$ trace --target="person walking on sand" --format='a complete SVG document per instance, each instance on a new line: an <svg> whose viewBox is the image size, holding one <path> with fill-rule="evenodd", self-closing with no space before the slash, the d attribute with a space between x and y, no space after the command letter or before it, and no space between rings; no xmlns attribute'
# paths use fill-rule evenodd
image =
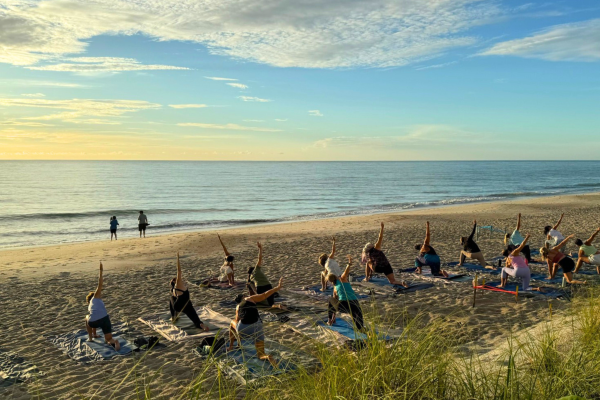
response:
<svg viewBox="0 0 600 400"><path fill-rule="evenodd" d="M368 243L364 247L361 260L362 264L365 264L365 281L369 281L373 273L381 273L385 275L389 282L393 285L400 285L405 287L409 286L404 282L396 281L392 267L385 254L381 249L382 245L384 230L384 224L382 221L378 239L375 245Z"/></svg>
<svg viewBox="0 0 600 400"><path fill-rule="evenodd" d="M321 273L321 283L323 292L327 290L328 275L332 274L338 277L341 277L342 272L338 263L335 259L336 246L335 243L335 237L332 237L332 249L330 254L328 255L325 253L321 254L318 259L318 263L325 269Z"/></svg>
<svg viewBox="0 0 600 400"><path fill-rule="evenodd" d="M263 255L263 249L261 243L257 242L259 253L257 262L255 266L248 269L248 288L251 296L257 294L262 294L274 288L262 269ZM275 305L275 294L273 294L266 299L266 303L271 307L280 308L285 308L280 305Z"/></svg>
<svg viewBox="0 0 600 400"><path fill-rule="evenodd" d="M476 219L473 222L473 229L470 236L466 237L462 236L460 241L463 248L461 251L459 258L459 266L462 266L467 258L474 259L478 261L482 267L493 269L493 267L487 265L484 256L479 247L473 239L476 232L477 226Z"/></svg>
<svg viewBox="0 0 600 400"><path fill-rule="evenodd" d="M497 287L504 288L508 281L508 276L512 276L514 278L521 278L522 280L523 290L532 290L529 284L531 276L531 272L525 257L521 253L526 246L530 236L527 234L519 246L513 250L505 249L503 255L506 259L506 266L502 268L501 275L501 284Z"/></svg>
<svg viewBox="0 0 600 400"><path fill-rule="evenodd" d="M228 282L229 286L235 286L234 271L234 256L229 253L221 238L219 234L217 234L220 243L223 249L225 256L224 262L220 269L219 282Z"/></svg>
<svg viewBox="0 0 600 400"><path fill-rule="evenodd" d="M557 230L563 219L565 213L562 213L557 223L553 226L544 226L544 234L549 247L555 246L561 242L565 239L564 235ZM562 248L560 252L564 252L565 248Z"/></svg>
<svg viewBox="0 0 600 400"><path fill-rule="evenodd" d="M149 225L147 217L144 213L143 211L139 211L138 222L138 226L140 234L140 238L144 237L145 239L145 234L147 226Z"/></svg>
<svg viewBox="0 0 600 400"><path fill-rule="evenodd" d="M427 266L431 269L431 273L433 276L448 277L448 273L444 270L441 269L441 261L439 256L435 250L430 244L431 237L430 232L430 225L428 220L426 223L426 234L424 242L421 244L416 244L414 249L419 251L419 254L415 260L415 265L417 268L417 273L421 275L423 266Z"/></svg>
<svg viewBox="0 0 600 400"><path fill-rule="evenodd" d="M549 273L549 279L554 279L559 265L562 269L563 275L569 284L585 284L586 281L573 280L573 272L575 269L575 262L569 257L562 253L560 249L564 248L568 241L576 235L573 234L568 236L561 242L557 245L550 248L547 242L540 250L541 255L543 260L547 262Z"/></svg>
<svg viewBox="0 0 600 400"><path fill-rule="evenodd" d="M517 225L514 231L510 234L506 234L504 239L504 243L507 247L509 253L519 246L520 246L524 239L520 232L521 222L521 212L518 215ZM531 258L531 252L530 247L527 245L522 248L521 251L525 257L528 263L531 263L532 259Z"/></svg>
<svg viewBox="0 0 600 400"><path fill-rule="evenodd" d="M98 338L100 337L96 332L97 328L101 328L106 343L113 347L117 351L121 350L119 341L114 339L112 335L112 327L109 315L102 299L103 281L103 265L100 261L98 286L94 292L90 292L86 297L86 301L88 304L88 310L89 314L86 318L86 329L89 337L87 341L93 341L94 338Z"/></svg>
<svg viewBox="0 0 600 400"><path fill-rule="evenodd" d="M258 358L262 360L268 360L274 367L278 366L276 360L265 352L265 339L262 321L257 308L257 303L263 302L269 297L281 290L283 283L283 278L280 278L278 286L263 293L245 297L242 293L234 299L237 304L235 317L231 322L229 332L229 344L227 351L233 350L236 338L240 346L242 341L253 341L256 349Z"/></svg>
<svg viewBox="0 0 600 400"><path fill-rule="evenodd" d="M169 304L171 319L173 324L177 321L181 313L183 313L191 320L195 327L204 331L208 331L209 329L200 319L190 299L190 295L188 286L182 275L179 252L177 252L177 276L170 281L170 300Z"/></svg>
<svg viewBox="0 0 600 400"><path fill-rule="evenodd" d="M578 258L577 263L574 272L577 273L581 266L584 262L596 266L597 272L600 275L600 252L592 244L595 238L600 231L599 227L591 236L591 237L584 242L580 239L575 240L575 244L579 247Z"/></svg>
<svg viewBox="0 0 600 400"><path fill-rule="evenodd" d="M117 226L119 226L119 224L116 216L112 216L110 220L110 224L111 242L113 239L113 235L114 237L114 239L117 240Z"/></svg>
<svg viewBox="0 0 600 400"><path fill-rule="evenodd" d="M348 279L352 262L351 256L348 254L348 263L344 272L339 276L332 273L327 276L327 280L334 285L333 296L329 298L328 313L328 325L332 325L335 321L337 312L344 312L351 315L355 328L360 331L364 330L364 322L362 310L360 306L359 301Z"/></svg>

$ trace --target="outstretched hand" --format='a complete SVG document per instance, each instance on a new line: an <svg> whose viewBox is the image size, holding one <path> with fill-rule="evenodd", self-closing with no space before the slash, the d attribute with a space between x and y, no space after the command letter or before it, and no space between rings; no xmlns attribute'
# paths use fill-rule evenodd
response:
<svg viewBox="0 0 600 400"><path fill-rule="evenodd" d="M383 230L384 227L384 222L381 222L380 225Z"/></svg>
<svg viewBox="0 0 600 400"><path fill-rule="evenodd" d="M103 265L101 261L100 262L99 269L101 274L103 271Z"/></svg>
<svg viewBox="0 0 600 400"><path fill-rule="evenodd" d="M572 235L569 235L565 238L568 239L575 237L575 234L570 234Z"/></svg>
<svg viewBox="0 0 600 400"><path fill-rule="evenodd" d="M282 276L279 280L279 282L277 288L280 289L282 288L283 284L283 278Z"/></svg>
<svg viewBox="0 0 600 400"><path fill-rule="evenodd" d="M473 222L474 225L478 224L477 223L476 219L474 219Z"/></svg>
<svg viewBox="0 0 600 400"><path fill-rule="evenodd" d="M257 242L257 247L260 249L262 249L262 246L260 242Z"/></svg>
<svg viewBox="0 0 600 400"><path fill-rule="evenodd" d="M525 237L525 239L526 239L530 238L530 234L528 232Z"/></svg>
<svg viewBox="0 0 600 400"><path fill-rule="evenodd" d="M348 260L348 264L351 265L352 263L352 259L350 255L347 255Z"/></svg>

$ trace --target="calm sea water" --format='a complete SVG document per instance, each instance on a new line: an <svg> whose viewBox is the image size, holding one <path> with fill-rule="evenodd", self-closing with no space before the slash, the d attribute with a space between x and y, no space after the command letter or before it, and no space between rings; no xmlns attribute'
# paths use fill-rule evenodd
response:
<svg viewBox="0 0 600 400"><path fill-rule="evenodd" d="M419 207L505 199L517 197L600 191L600 176L591 172L600 170L600 162L326 162L164 162L0 161L0 247L4 248L105 239L109 238L109 218L116 214L120 224L119 234L121 238L137 236L137 212L144 209L150 223L147 234L327 217L408 209Z"/></svg>

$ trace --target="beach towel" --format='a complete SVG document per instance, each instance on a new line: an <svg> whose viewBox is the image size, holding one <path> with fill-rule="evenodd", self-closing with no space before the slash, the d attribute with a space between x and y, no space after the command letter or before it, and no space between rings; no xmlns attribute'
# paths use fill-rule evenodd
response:
<svg viewBox="0 0 600 400"><path fill-rule="evenodd" d="M465 268L468 272L472 272L483 273L494 275L500 274L500 270L496 268L492 269L486 268L478 264L465 263L461 266L458 266L458 262L450 262L445 264L446 267L452 267Z"/></svg>
<svg viewBox="0 0 600 400"><path fill-rule="evenodd" d="M454 274L448 273L448 277L440 276L436 276L432 275L430 271L426 269L424 269L421 274L414 273L413 276L417 277L421 279L434 282L439 281L446 283L457 282L462 282L471 281L471 277L465 274Z"/></svg>
<svg viewBox="0 0 600 400"><path fill-rule="evenodd" d="M426 283L406 282L409 287L405 287L401 285L394 285L390 284L387 278L375 275L367 282L364 281L365 277L364 275L355 277L356 281L356 285L364 287L369 289L376 290L380 288L391 290L394 294L415 292L420 290L424 290L436 286L430 283Z"/></svg>
<svg viewBox="0 0 600 400"><path fill-rule="evenodd" d="M286 324L295 331L303 335L316 340L322 343L328 343L340 346L346 346L349 342L364 341L368 339L367 334L355 330L352 322L348 321L351 317L344 315L337 315L336 321L330 327L327 323L328 318L321 316L304 316L301 318L292 317ZM380 340L390 340L389 336L377 333Z"/></svg>
<svg viewBox="0 0 600 400"><path fill-rule="evenodd" d="M0 350L0 387L6 387L18 383L24 382L35 377L45 375L37 369L37 367L29 363L23 358L13 353Z"/></svg>
<svg viewBox="0 0 600 400"><path fill-rule="evenodd" d="M220 290L239 289L246 287L246 282L236 281L233 286L229 286L228 282L221 282L218 278L214 277L207 278L196 280L190 280L190 283L204 288L208 288Z"/></svg>
<svg viewBox="0 0 600 400"><path fill-rule="evenodd" d="M228 329L230 324L231 319L224 316L214 311L207 307L201 307L196 310L201 321L209 327L209 332L204 332L203 330L196 328L190 319L185 314L181 314L175 324L172 324L170 313L155 314L137 319L147 325L152 329L168 340L175 342L196 339L213 336L220 330Z"/></svg>
<svg viewBox="0 0 600 400"><path fill-rule="evenodd" d="M320 290L322 289L320 284L318 285L302 287L301 289L289 289L289 291L294 293L308 296L319 299L327 299L333 295L333 288L330 283L325 291ZM357 290L354 291L358 299L364 299L369 297L369 295L364 293L357 293Z"/></svg>
<svg viewBox="0 0 600 400"><path fill-rule="evenodd" d="M133 352L134 347L124 336L129 330L126 324L121 323L113 324L113 339L118 340L120 344L120 350L116 351L113 347L105 342L103 337L94 339L91 343L88 340L88 334L86 330L80 330L70 333L59 335L53 335L47 336L47 339L75 361L84 363L98 361L109 360L117 357L129 355Z"/></svg>

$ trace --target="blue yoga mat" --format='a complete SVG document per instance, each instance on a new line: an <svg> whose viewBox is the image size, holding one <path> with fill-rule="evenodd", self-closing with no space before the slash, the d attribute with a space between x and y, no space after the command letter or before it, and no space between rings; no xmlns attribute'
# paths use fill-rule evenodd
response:
<svg viewBox="0 0 600 400"><path fill-rule="evenodd" d="M461 267L464 268L469 271L494 275L501 273L499 269L489 269L484 267L479 264L464 263ZM446 264L446 266L451 267L459 267L457 262L451 262Z"/></svg>
<svg viewBox="0 0 600 400"><path fill-rule="evenodd" d="M321 285L316 285L308 287L304 287L302 291L307 294L312 295L318 296L329 297L333 296L333 288L330 283L326 290L322 292L322 288ZM355 293L358 299L362 299L369 298L369 295L366 294L356 293L356 290Z"/></svg>
<svg viewBox="0 0 600 400"><path fill-rule="evenodd" d="M365 340L369 337L367 335L361 332L354 330L354 326L347 321L341 318L337 318L333 325L328 325L326 320L320 321L317 324L322 327L333 331L353 341L358 340ZM388 340L391 338L386 335L381 335L380 340Z"/></svg>

